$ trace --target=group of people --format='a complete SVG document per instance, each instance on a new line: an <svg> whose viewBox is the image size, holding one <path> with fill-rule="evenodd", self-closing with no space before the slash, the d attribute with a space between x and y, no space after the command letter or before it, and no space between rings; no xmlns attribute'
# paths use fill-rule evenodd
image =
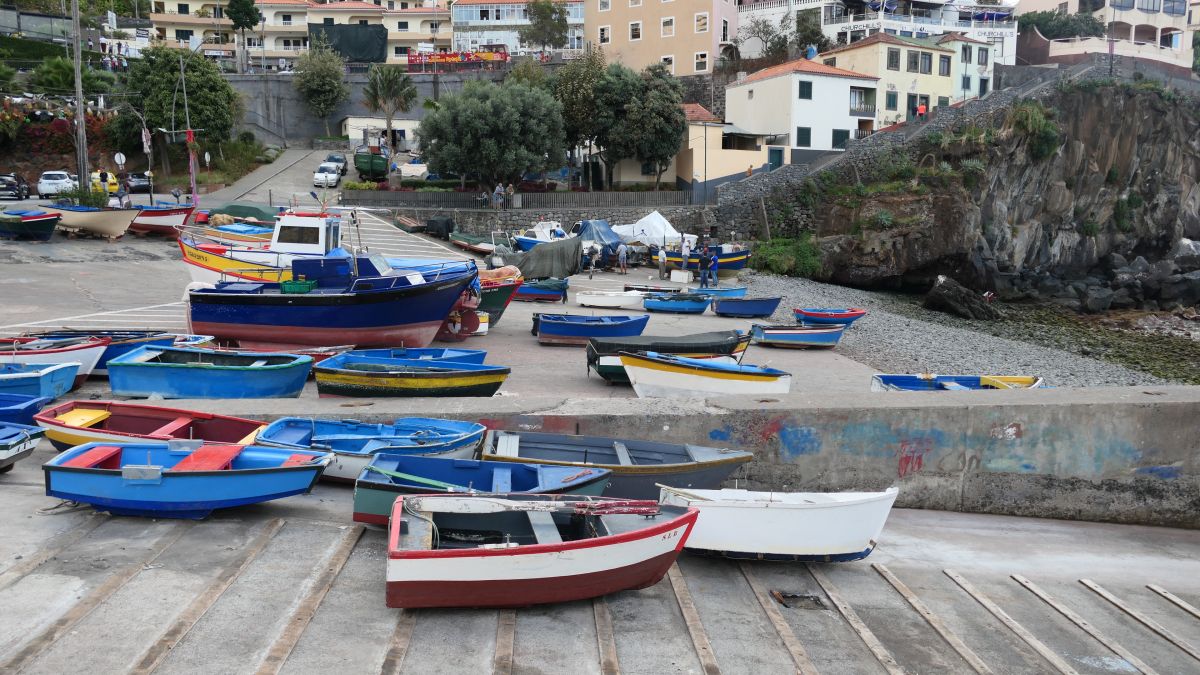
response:
<svg viewBox="0 0 1200 675"><path fill-rule="evenodd" d="M717 249L704 246L700 251L698 258L698 268L700 288L715 287L719 285L718 277L719 265L719 253ZM668 279L667 266L667 253L665 249L660 247L657 256L660 279ZM685 238L681 247L681 269L687 271L690 258L693 252Z"/></svg>
<svg viewBox="0 0 1200 675"><path fill-rule="evenodd" d="M510 182L506 188L501 182L497 184L490 196L491 203L491 207L495 210L506 210L512 207L513 198L516 193L514 185ZM486 191L481 195L481 199L485 204L490 197Z"/></svg>

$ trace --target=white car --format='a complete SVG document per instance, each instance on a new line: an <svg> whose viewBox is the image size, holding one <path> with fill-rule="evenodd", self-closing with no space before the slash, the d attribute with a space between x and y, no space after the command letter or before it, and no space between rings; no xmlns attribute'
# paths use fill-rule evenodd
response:
<svg viewBox="0 0 1200 675"><path fill-rule="evenodd" d="M322 163L317 169L313 176L313 184L317 187L337 187L340 180L340 171L338 165L333 163Z"/></svg>
<svg viewBox="0 0 1200 675"><path fill-rule="evenodd" d="M77 184L67 172L59 171L46 171L41 174L37 185L37 189L39 196L45 197L76 189Z"/></svg>

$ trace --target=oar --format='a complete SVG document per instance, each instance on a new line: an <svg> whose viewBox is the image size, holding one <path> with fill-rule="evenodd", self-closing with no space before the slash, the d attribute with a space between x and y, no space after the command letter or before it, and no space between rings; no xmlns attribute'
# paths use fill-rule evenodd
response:
<svg viewBox="0 0 1200 675"><path fill-rule="evenodd" d="M365 469L391 477L433 487L454 491L477 492L472 488L445 482L404 473L386 470L368 465Z"/></svg>

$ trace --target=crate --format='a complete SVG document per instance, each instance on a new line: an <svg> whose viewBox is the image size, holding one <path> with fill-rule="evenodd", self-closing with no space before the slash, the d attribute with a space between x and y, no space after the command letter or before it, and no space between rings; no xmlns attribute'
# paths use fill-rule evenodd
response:
<svg viewBox="0 0 1200 675"><path fill-rule="evenodd" d="M281 282L281 291L285 294L303 294L308 293L317 287L318 282L315 280L302 280L289 280Z"/></svg>

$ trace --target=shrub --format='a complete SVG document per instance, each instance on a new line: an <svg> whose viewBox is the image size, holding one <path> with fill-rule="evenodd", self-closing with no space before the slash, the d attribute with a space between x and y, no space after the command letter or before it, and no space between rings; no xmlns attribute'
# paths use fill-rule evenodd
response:
<svg viewBox="0 0 1200 675"><path fill-rule="evenodd" d="M85 186L74 189L61 191L56 196L56 201L60 200L68 200L77 205L100 208L108 205L109 196L105 192L99 191L94 191Z"/></svg>
<svg viewBox="0 0 1200 675"><path fill-rule="evenodd" d="M421 189L431 187L452 189L460 186L460 181L456 179L443 179L425 180L410 179L401 181L401 187Z"/></svg>
<svg viewBox="0 0 1200 675"><path fill-rule="evenodd" d="M1085 236L1090 237L1096 236L1100 230L1099 224L1093 220L1089 220L1084 222L1080 228L1081 233Z"/></svg>
<svg viewBox="0 0 1200 675"><path fill-rule="evenodd" d="M894 223L894 215L889 211L884 209L876 213L871 222L873 226L879 229L890 229Z"/></svg>
<svg viewBox="0 0 1200 675"><path fill-rule="evenodd" d="M940 147L945 139L945 137L941 131L932 131L925 135L926 142L929 146Z"/></svg>
<svg viewBox="0 0 1200 675"><path fill-rule="evenodd" d="M753 266L757 269L787 276L811 277L821 272L821 261L820 252L809 233L805 232L796 238L776 238L758 245L751 260Z"/></svg>
<svg viewBox="0 0 1200 675"><path fill-rule="evenodd" d="M243 130L238 134L237 139L239 142L247 144L253 144L256 142L256 138L252 132L248 130Z"/></svg>
<svg viewBox="0 0 1200 675"><path fill-rule="evenodd" d="M343 181L342 186L342 190L376 190L378 185L374 182Z"/></svg>
<svg viewBox="0 0 1200 675"><path fill-rule="evenodd" d="M1106 174L1105 179L1106 184L1113 185L1117 183L1120 177L1119 173L1115 167L1113 167L1108 170Z"/></svg>
<svg viewBox="0 0 1200 675"><path fill-rule="evenodd" d="M883 176L888 180L895 181L910 180L917 175L916 167L911 158L904 151L893 150L880 161L880 169Z"/></svg>
<svg viewBox="0 0 1200 675"><path fill-rule="evenodd" d="M978 185L980 177L984 174L986 167L985 163L979 159L972 158L961 161L959 166L964 178L964 182L968 187L973 188Z"/></svg>
<svg viewBox="0 0 1200 675"><path fill-rule="evenodd" d="M937 173L945 175L954 173L953 168L950 163L945 161L940 161L937 167Z"/></svg>
<svg viewBox="0 0 1200 675"><path fill-rule="evenodd" d="M1036 161L1044 160L1056 152L1060 139L1059 128L1053 120L1054 112L1037 101L1025 101L1010 109L1008 120L1011 126L1024 134L1028 141L1030 155Z"/></svg>
<svg viewBox="0 0 1200 675"><path fill-rule="evenodd" d="M1126 200L1130 209L1137 209L1142 207L1144 203L1144 200L1140 193L1133 192L1128 195Z"/></svg>
<svg viewBox="0 0 1200 675"><path fill-rule="evenodd" d="M1114 226L1121 232L1126 232L1132 229L1131 215L1129 205L1126 199L1120 199L1114 204L1113 219Z"/></svg>

